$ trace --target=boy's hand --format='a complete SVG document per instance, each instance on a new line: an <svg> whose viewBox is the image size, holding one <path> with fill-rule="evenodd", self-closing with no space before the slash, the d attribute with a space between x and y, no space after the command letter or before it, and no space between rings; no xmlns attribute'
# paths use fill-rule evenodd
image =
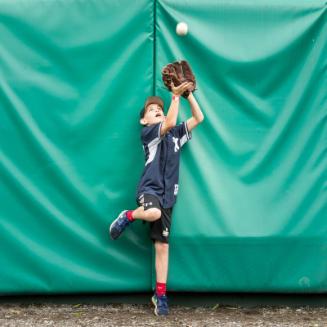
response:
<svg viewBox="0 0 327 327"><path fill-rule="evenodd" d="M191 90L193 87L193 83L191 82L185 82L181 84L180 85L175 87L173 83L171 83L171 89L173 94L178 96L182 95L185 91Z"/></svg>

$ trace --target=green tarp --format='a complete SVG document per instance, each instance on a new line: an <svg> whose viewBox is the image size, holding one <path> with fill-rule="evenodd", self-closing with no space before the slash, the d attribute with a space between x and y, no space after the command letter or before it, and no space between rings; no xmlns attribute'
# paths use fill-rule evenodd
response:
<svg viewBox="0 0 327 327"><path fill-rule="evenodd" d="M0 0L0 130L1 134L0 171L0 294L150 291L153 283L153 253L147 226L137 221L115 242L108 238L108 226L121 210L135 207L135 190L144 165L138 115L146 97L153 94L162 95L168 108L170 94L164 89L160 72L163 65L177 59L188 59L197 77L198 87L195 95L205 115L205 121L194 131L192 140L183 150L180 175L180 194L174 210L170 252L169 289L179 291L327 292L326 127L326 60L327 46L326 5L324 1L200 1L116 1L96 0L82 1ZM190 32L186 37L176 36L175 27L179 21L188 22ZM180 122L191 116L187 103L183 99L179 116Z"/></svg>

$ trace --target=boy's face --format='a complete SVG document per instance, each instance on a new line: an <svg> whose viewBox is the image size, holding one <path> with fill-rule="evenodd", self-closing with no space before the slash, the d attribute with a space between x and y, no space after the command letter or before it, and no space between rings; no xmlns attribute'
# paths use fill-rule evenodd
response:
<svg viewBox="0 0 327 327"><path fill-rule="evenodd" d="M144 125L151 125L159 123L164 121L166 117L165 116L162 107L157 104L151 104L146 107L144 116L140 121L141 124Z"/></svg>

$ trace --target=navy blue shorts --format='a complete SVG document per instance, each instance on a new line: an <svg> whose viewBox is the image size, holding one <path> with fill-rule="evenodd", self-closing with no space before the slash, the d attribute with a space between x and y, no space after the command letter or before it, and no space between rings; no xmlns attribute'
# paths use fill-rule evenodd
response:
<svg viewBox="0 0 327 327"><path fill-rule="evenodd" d="M158 199L156 196L149 194L142 194L138 199L138 205L144 207L144 210L147 210L151 208L156 208L161 211L161 215L160 219L150 223L150 236L153 241L159 241L163 243L169 243L169 239L171 224L171 220L173 208L162 208Z"/></svg>

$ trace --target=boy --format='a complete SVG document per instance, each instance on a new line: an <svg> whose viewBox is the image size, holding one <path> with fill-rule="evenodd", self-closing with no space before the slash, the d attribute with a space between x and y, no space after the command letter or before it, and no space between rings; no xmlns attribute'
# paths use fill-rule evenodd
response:
<svg viewBox="0 0 327 327"><path fill-rule="evenodd" d="M181 95L191 87L192 83L185 82L177 87L172 86L172 100L166 117L163 111L164 106L161 98L156 96L150 97L146 100L144 107L140 114L140 123L144 126L141 135L145 157L145 167L137 189L137 202L139 206L136 210L123 210L110 226L110 238L117 239L126 227L137 218L150 222L151 238L154 242L155 252L156 284L156 290L152 299L156 315L168 315L168 306L166 294L166 286L168 271L168 244L171 221L172 209L177 197L180 154L180 149L191 137L191 132L198 124L202 122L204 117L196 100L191 91L187 98L192 112L192 117L176 127L180 99Z"/></svg>

